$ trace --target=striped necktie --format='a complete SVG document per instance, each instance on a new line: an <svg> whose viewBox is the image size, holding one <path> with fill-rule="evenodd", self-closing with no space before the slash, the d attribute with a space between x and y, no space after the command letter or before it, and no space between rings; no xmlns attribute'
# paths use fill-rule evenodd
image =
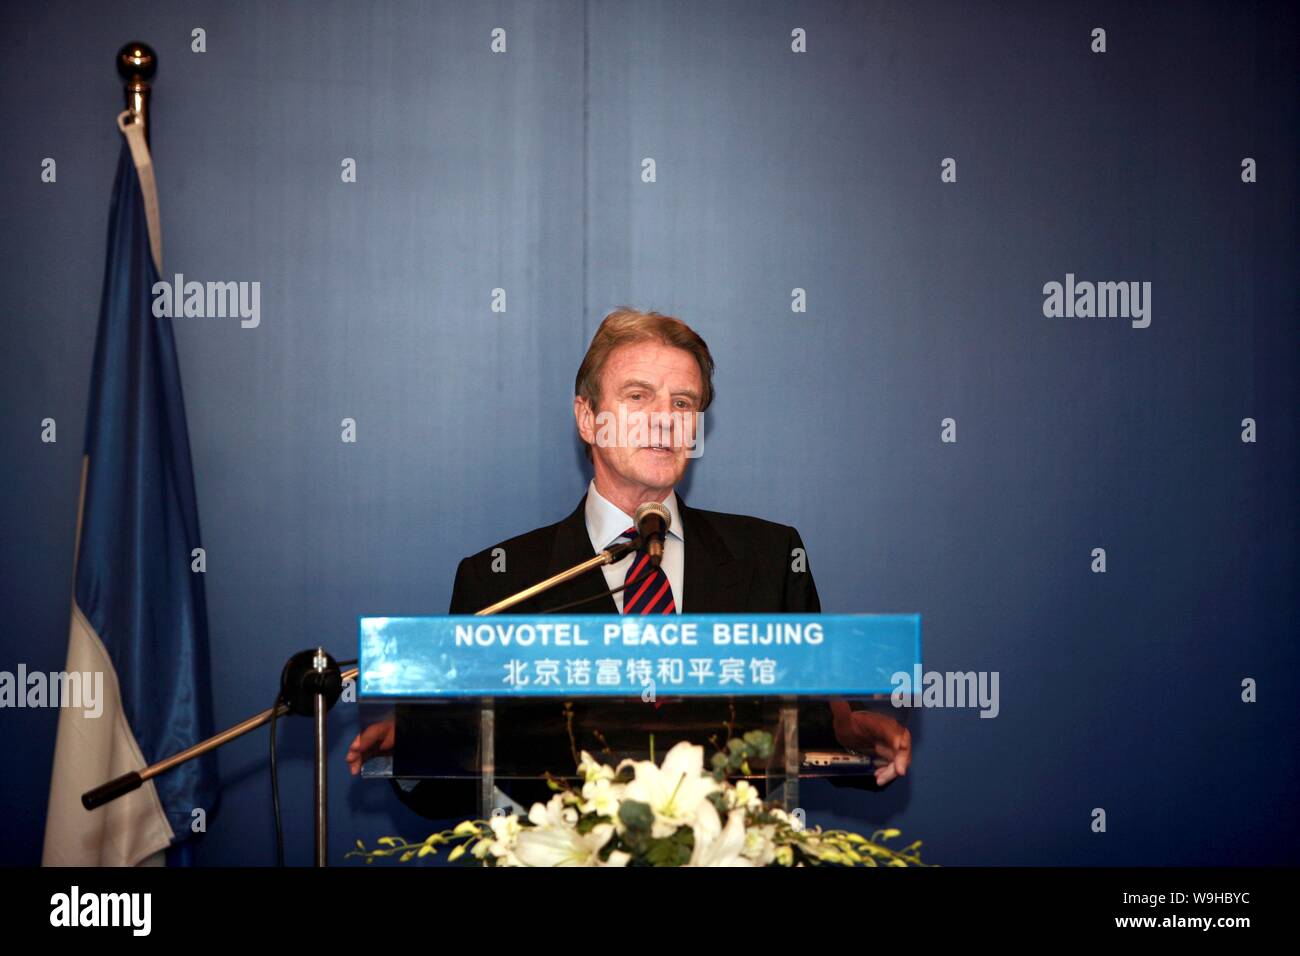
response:
<svg viewBox="0 0 1300 956"><path fill-rule="evenodd" d="M661 567L651 567L648 552L641 550L636 552L626 576L623 603L623 614L675 614L676 606L669 579ZM636 528L629 528L620 535L620 539L631 539L636 537Z"/></svg>

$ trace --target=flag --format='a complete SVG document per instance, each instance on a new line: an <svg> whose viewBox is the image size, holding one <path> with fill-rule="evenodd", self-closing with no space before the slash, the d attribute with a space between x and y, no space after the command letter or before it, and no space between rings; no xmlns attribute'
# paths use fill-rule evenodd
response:
<svg viewBox="0 0 1300 956"><path fill-rule="evenodd" d="M139 770L212 734L204 576L192 569L200 537L188 436L171 321L152 314L152 294L162 266L158 208L150 155L141 125L127 122L128 111L117 121L123 136L109 220L108 247L90 386L77 529L67 674L102 674L102 707L60 707L43 854L43 864L109 866L161 863L163 849L191 834L195 808L211 812L216 794L215 756L211 753L161 774L134 791L90 812L81 807L80 794L124 773Z"/></svg>

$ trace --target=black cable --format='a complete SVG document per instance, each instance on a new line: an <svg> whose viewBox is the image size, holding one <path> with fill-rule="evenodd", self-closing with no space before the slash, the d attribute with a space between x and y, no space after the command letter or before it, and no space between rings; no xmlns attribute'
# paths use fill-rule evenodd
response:
<svg viewBox="0 0 1300 956"><path fill-rule="evenodd" d="M277 860L277 866L285 867L284 837L282 823L278 779L276 736L276 726L280 708L283 702L278 694L272 709L270 724L270 769L276 838Z"/></svg>
<svg viewBox="0 0 1300 956"><path fill-rule="evenodd" d="M626 588L647 579L653 575L654 567L649 573L634 579L615 589L571 602L539 612L545 614L554 613L585 604L607 597L611 597Z"/></svg>

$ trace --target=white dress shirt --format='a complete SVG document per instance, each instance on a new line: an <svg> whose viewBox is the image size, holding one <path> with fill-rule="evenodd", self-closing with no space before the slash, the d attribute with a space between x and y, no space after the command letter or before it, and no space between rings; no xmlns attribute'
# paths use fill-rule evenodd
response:
<svg viewBox="0 0 1300 956"><path fill-rule="evenodd" d="M598 493L593 479L589 485L584 508L586 526L593 549L597 553L618 542L622 533L635 525L634 519ZM674 491L663 502L671 517L670 526L664 540L664 553L661 565L669 580L677 613L681 614L683 603L684 556L683 527ZM630 553L617 562L601 567L609 590L622 587L635 554ZM618 611L622 613L625 592L621 591L613 595Z"/></svg>

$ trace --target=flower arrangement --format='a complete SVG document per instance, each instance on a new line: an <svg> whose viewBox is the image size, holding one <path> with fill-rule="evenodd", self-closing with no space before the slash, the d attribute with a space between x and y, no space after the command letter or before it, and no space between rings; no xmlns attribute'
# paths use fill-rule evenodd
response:
<svg viewBox="0 0 1300 956"><path fill-rule="evenodd" d="M549 777L554 794L547 803L534 803L524 820L513 814L462 822L453 829L432 834L420 843L409 843L397 837L384 837L369 851L361 841L346 855L364 858L366 863L391 856L403 862L436 854L441 846L452 845L449 860L469 857L487 866L920 866L920 840L896 851L884 843L899 836L898 829L877 830L870 839L844 830L805 829L798 818L760 799L757 789L744 779L732 782L729 773L749 773L749 759L771 756L772 735L756 730L728 741L726 748L713 756L711 772L704 769L704 748L682 741L670 749L661 762L624 760L614 767L600 763L584 750L578 764L579 786Z"/></svg>

